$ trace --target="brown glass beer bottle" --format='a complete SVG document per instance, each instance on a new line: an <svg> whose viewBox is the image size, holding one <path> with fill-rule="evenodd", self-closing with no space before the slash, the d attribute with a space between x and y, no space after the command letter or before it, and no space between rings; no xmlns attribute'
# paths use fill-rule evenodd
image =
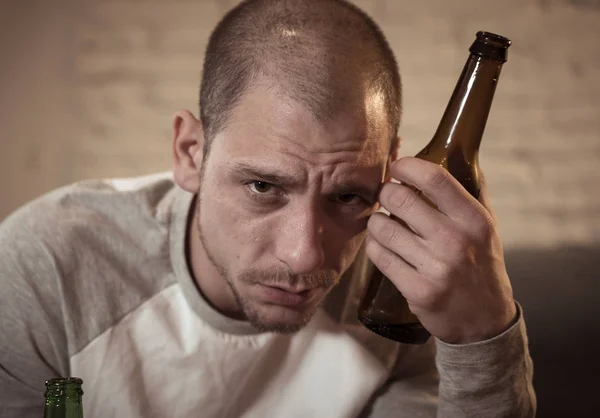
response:
<svg viewBox="0 0 600 418"><path fill-rule="evenodd" d="M439 164L448 170L473 197L479 198L480 186L478 152L502 66L507 58L507 51L512 42L501 36L487 32L477 32L475 40L470 48L470 54L465 65L436 132L432 139L416 157ZM361 323L372 331L386 338L404 343L419 344L425 343L430 335L410 309L406 300L389 279L388 279L373 265L364 294L359 306L358 316Z"/></svg>

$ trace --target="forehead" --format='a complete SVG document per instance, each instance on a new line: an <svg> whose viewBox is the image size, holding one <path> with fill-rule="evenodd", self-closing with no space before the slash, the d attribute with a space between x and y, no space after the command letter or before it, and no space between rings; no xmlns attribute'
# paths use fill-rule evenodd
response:
<svg viewBox="0 0 600 418"><path fill-rule="evenodd" d="M302 104L290 98L282 89L267 83L257 83L244 94L230 116L224 129L215 138L216 145L227 150L228 157L275 154L282 159L299 159L314 165L332 165L339 164L368 167L378 166L386 162L389 152L389 125L383 97L376 91L365 90L364 94L357 96L332 117L321 121Z"/></svg>

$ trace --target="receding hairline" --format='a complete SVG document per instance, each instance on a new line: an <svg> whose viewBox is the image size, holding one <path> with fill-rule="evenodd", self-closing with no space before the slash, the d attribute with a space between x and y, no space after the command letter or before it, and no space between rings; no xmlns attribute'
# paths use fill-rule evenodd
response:
<svg viewBox="0 0 600 418"><path fill-rule="evenodd" d="M332 117L348 99L348 91L360 87L351 83L364 82L359 77L371 78L371 83L380 83L386 99L393 141L399 124L401 100L401 85L394 56L379 28L366 14L352 4L342 0L254 0L243 2L227 14L214 31L207 49L207 59L201 92L201 117L204 125L210 122L205 133L209 141L224 127L233 110L256 81L263 76L273 79L286 90L289 97L305 105L318 120L324 121ZM226 106L219 107L219 86L225 91L224 97L229 99ZM238 71L241 76L237 79L226 79ZM208 109L204 106L209 101L216 105ZM222 52L221 57L208 55L216 52ZM212 77L206 77L206 70L212 70ZM349 28L349 36L339 36ZM208 85L211 80L218 85ZM224 69L220 74L214 70Z"/></svg>

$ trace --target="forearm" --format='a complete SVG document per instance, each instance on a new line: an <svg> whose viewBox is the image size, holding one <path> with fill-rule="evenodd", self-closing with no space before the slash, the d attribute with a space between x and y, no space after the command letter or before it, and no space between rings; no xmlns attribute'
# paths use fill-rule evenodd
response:
<svg viewBox="0 0 600 418"><path fill-rule="evenodd" d="M406 347L405 354L399 358L390 380L374 396L371 402L360 417L379 418L465 418L469 417L504 418L531 418L535 416L536 399L532 384L533 368L527 345L525 323L519 306L518 319L514 325L501 335L480 343L461 345L451 345L432 338L425 346Z"/></svg>
<svg viewBox="0 0 600 418"><path fill-rule="evenodd" d="M451 345L438 340L436 344L437 351L436 364L440 374L438 418L480 417L493 418L530 418L535 416L536 406L536 398L532 383L533 367L528 348L526 330L521 308L518 307L518 320L512 327L498 336L483 342L465 345Z"/></svg>

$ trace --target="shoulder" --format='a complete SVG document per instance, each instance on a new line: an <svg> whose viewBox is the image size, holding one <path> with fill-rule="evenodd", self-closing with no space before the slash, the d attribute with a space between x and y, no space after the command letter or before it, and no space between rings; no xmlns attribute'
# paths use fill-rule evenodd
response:
<svg viewBox="0 0 600 418"><path fill-rule="evenodd" d="M22 251L29 252L38 251L43 247L54 249L71 246L84 234L89 240L96 233L107 233L102 228L121 227L125 229L134 229L136 225L135 219L148 221L153 218L157 224L161 224L160 213L162 201L175 187L169 173L161 173L155 175L125 179L104 179L80 181L52 191L29 202L8 216L0 225L0 242L3 248L11 252Z"/></svg>
<svg viewBox="0 0 600 418"><path fill-rule="evenodd" d="M7 298L19 298L33 305L48 304L56 313L65 326L70 352L74 352L173 281L169 249L169 231L173 201L178 190L168 173L128 179L89 180L69 185L46 194L18 209L0 224L0 283Z"/></svg>

